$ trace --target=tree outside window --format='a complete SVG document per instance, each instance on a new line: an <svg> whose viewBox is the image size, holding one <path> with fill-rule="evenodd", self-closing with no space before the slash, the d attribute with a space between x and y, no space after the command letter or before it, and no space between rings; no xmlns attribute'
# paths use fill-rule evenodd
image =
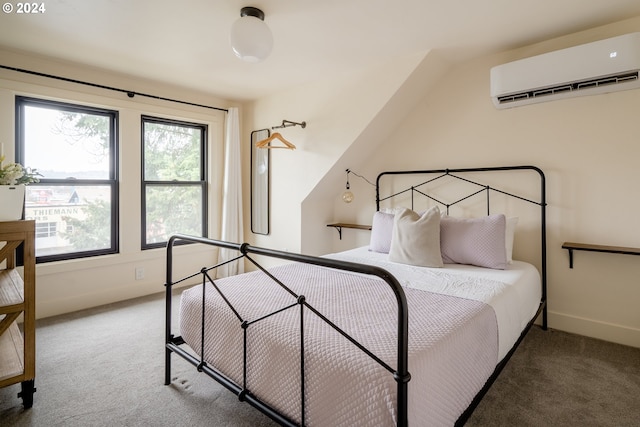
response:
<svg viewBox="0 0 640 427"><path fill-rule="evenodd" d="M142 200L143 211L142 218L142 248L164 247L170 236L177 233L200 236L207 236L206 171L206 134L207 130L206 125L142 116L143 159Z"/></svg>

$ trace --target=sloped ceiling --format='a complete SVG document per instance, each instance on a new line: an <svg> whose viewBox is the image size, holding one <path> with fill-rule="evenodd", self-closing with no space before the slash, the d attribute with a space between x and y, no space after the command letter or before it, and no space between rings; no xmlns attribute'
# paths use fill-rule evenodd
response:
<svg viewBox="0 0 640 427"><path fill-rule="evenodd" d="M526 2L510 0L321 0L262 0L241 2L208 0L45 0L43 13L18 14L14 5L13 12L0 14L0 48L39 55L193 89L219 97L237 100L256 99L289 87L389 62L395 58L436 49L451 60L462 60L490 52L514 48L639 15L639 0L539 0ZM254 6L263 10L274 37L274 48L270 57L260 64L243 63L233 55L228 42L229 28L238 17L242 6Z"/></svg>

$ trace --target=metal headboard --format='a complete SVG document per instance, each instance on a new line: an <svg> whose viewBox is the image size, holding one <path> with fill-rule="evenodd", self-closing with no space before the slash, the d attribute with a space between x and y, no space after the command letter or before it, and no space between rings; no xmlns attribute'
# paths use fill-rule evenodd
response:
<svg viewBox="0 0 640 427"><path fill-rule="evenodd" d="M542 297L541 304L543 329L547 329L547 310L546 306L547 288L547 262L546 239L546 184L544 172L538 167L525 165L525 166L488 167L480 168L442 169L401 171L388 171L380 173L376 180L376 210L379 211L381 202L410 192L412 209L415 196L423 197L445 206L448 213L450 207L479 194L486 193L486 200L487 214L490 214L490 193L494 192L540 206L541 277L542 285ZM481 172L501 172L504 171L529 171L536 172L540 179L540 200L534 200L475 181L460 175ZM451 202L441 200L424 190L427 184L437 181L446 177L448 177L469 183L478 188L463 196ZM402 189L384 197L380 196L381 182L386 176L415 175L418 183Z"/></svg>

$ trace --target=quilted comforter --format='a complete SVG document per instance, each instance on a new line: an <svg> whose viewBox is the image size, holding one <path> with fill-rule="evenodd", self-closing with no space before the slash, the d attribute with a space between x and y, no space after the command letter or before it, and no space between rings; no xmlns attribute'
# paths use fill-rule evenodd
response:
<svg viewBox="0 0 640 427"><path fill-rule="evenodd" d="M229 303L228 305L210 283L206 285L204 348L201 348L202 284L183 292L180 305L180 332L187 344L209 364L242 386L245 380L243 374L243 321L248 321L246 389L292 420L300 421L302 408L300 386L300 305L296 304L296 296L285 290L261 272L254 272L215 281ZM405 291L409 309L409 425L452 425L482 387L498 362L498 333L495 313L491 306L479 301L406 287ZM390 426L396 424L396 384L392 374L342 336L309 310L304 309L305 387L305 424L311 426ZM397 303L392 291L382 279L303 264L290 264L270 269L271 273L298 295L304 295L307 302L395 370L397 350ZM269 314L290 306L276 314Z"/></svg>

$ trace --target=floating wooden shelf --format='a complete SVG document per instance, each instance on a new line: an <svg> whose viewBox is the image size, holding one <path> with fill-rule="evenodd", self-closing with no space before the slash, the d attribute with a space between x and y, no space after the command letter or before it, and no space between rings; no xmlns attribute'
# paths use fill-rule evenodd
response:
<svg viewBox="0 0 640 427"><path fill-rule="evenodd" d="M371 230L373 226L369 225L354 224L344 223L333 223L331 224L327 224L327 227L334 227L338 231L340 240L342 239L342 228L358 229L363 230Z"/></svg>
<svg viewBox="0 0 640 427"><path fill-rule="evenodd" d="M576 250L598 252L621 254L634 255L640 255L640 248L611 246L590 244L569 242L565 242L562 246L563 249L567 249L569 253L569 264L570 268L573 268L573 251Z"/></svg>

